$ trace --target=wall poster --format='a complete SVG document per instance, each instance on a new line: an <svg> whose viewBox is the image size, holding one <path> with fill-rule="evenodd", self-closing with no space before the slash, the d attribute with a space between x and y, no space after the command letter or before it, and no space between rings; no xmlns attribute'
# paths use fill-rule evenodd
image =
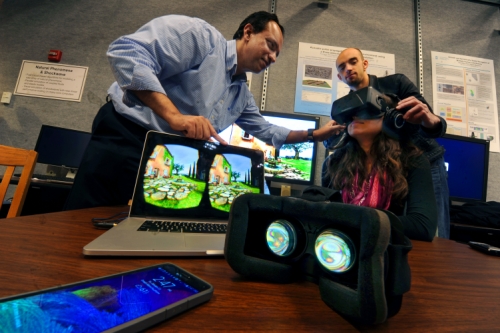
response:
<svg viewBox="0 0 500 333"><path fill-rule="evenodd" d="M432 63L433 101L434 112L447 120L447 133L457 135L485 139L490 141L490 152L500 152L499 137L498 113L495 82L494 65L493 60L431 51Z"/></svg>
<svg viewBox="0 0 500 333"><path fill-rule="evenodd" d="M337 78L337 71L335 63L338 56L345 48L332 46L304 43L299 43L295 101L294 111L300 113L304 113L330 117L331 107L332 103L337 99L346 95L349 91L349 87ZM375 52L362 50L364 57L368 60L369 64L367 71L369 73L381 77L395 73L395 59L394 54Z"/></svg>

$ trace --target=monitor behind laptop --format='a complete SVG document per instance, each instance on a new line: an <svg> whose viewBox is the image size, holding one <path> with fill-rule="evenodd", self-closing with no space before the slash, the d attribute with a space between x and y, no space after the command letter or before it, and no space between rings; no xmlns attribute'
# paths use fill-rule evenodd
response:
<svg viewBox="0 0 500 333"><path fill-rule="evenodd" d="M70 129L47 125L42 125L34 150L37 151L38 155L37 163L70 168L77 169L81 162L83 155L91 137L91 133Z"/></svg>

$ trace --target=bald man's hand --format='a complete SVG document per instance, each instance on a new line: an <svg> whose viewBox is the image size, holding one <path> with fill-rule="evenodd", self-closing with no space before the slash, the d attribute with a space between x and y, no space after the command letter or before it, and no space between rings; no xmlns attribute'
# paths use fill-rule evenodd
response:
<svg viewBox="0 0 500 333"><path fill-rule="evenodd" d="M413 96L411 96L400 101L395 109L399 110L403 110L407 109L408 111L405 112L403 118L410 123L417 124L430 129L434 128L440 124L440 119L434 114L430 111L427 105Z"/></svg>

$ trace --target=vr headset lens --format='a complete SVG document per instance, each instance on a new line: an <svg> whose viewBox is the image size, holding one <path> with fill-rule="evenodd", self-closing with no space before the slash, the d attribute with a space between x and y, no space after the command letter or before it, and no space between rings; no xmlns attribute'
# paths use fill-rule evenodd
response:
<svg viewBox="0 0 500 333"><path fill-rule="evenodd" d="M318 236L315 243L315 250L316 256L321 265L330 272L339 273L347 272L355 263L356 255L354 245L350 238L341 232L333 229L327 229Z"/></svg>
<svg viewBox="0 0 500 333"><path fill-rule="evenodd" d="M280 219L275 221L271 223L267 229L266 236L267 240L267 244L270 250L276 255L280 256L285 257L289 255L295 250L297 239L296 233L294 228L291 223L285 220Z"/></svg>
<svg viewBox="0 0 500 333"><path fill-rule="evenodd" d="M354 265L356 258L356 252L354 244L348 236L338 230L332 229L327 229L320 234L316 239L315 244L315 253L318 261L328 272L339 273L347 272ZM286 257L293 253L297 245L297 235L294 227L289 221L282 219L278 219L270 224L267 229L266 234L267 245L269 249L274 254L281 257Z"/></svg>

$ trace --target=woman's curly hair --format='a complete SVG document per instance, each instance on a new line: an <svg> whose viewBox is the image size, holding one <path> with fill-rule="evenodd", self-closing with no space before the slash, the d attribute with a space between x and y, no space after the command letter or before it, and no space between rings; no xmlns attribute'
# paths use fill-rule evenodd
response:
<svg viewBox="0 0 500 333"><path fill-rule="evenodd" d="M408 169L414 165L415 158L422 154L422 153L415 145L408 141L398 141L391 138L381 131L376 137L371 148L371 152L376 158L372 167L377 169L380 177L381 185L384 186L384 181L383 172L386 171L389 178L393 182L392 195L392 201L401 205L408 194L408 184L406 180ZM365 164L367 155L354 138L348 136L346 145L336 150L328 158L326 171L329 175L323 175L330 179L329 186L337 189L352 190L356 173L358 171L358 188L362 186L363 182L367 179L368 175Z"/></svg>

